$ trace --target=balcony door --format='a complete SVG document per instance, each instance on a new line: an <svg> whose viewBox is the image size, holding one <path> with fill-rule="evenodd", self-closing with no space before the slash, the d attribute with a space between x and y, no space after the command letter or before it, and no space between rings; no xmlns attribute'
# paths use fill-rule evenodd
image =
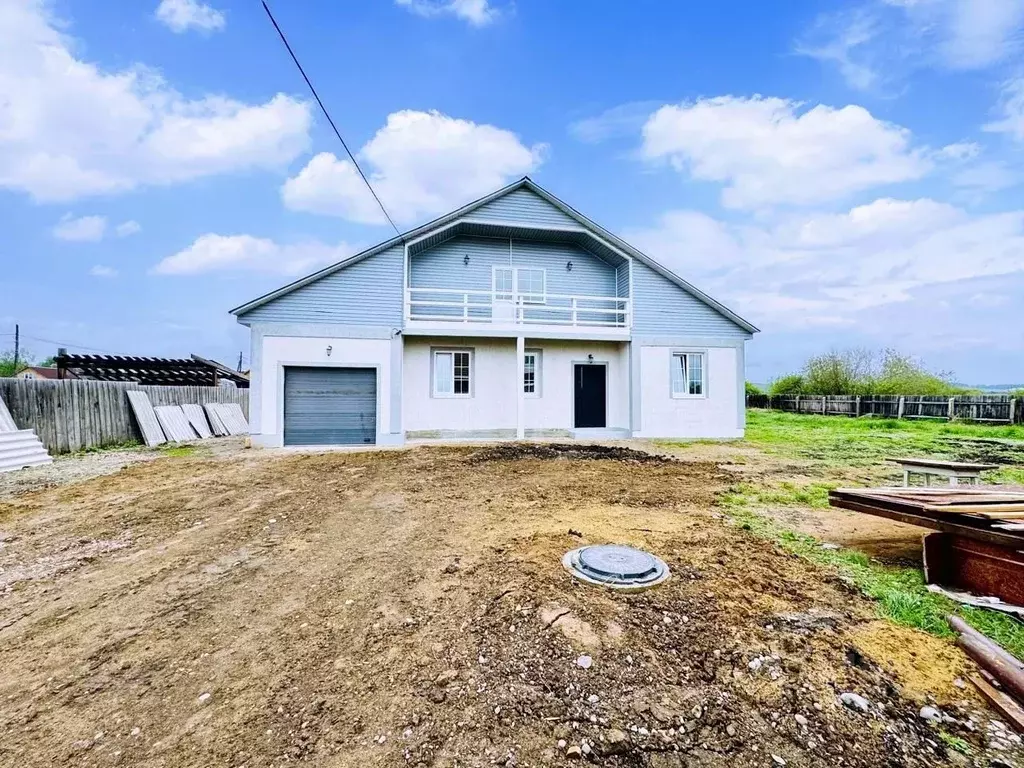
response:
<svg viewBox="0 0 1024 768"><path fill-rule="evenodd" d="M515 318L514 294L515 290L515 269L511 267L494 267L493 272L492 322L513 322Z"/></svg>
<svg viewBox="0 0 1024 768"><path fill-rule="evenodd" d="M493 283L492 287L493 299L493 320L497 322L513 322L521 318L516 318L516 307L526 305L542 305L546 303L546 271L541 268L515 267L503 267L495 266L493 270Z"/></svg>

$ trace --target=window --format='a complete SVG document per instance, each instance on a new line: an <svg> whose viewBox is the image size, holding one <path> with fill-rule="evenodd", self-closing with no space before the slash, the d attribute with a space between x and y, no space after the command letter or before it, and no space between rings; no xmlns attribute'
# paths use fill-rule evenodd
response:
<svg viewBox="0 0 1024 768"><path fill-rule="evenodd" d="M498 301L513 301L514 279L514 270L510 267L495 267L493 274L493 285L494 299Z"/></svg>
<svg viewBox="0 0 1024 768"><path fill-rule="evenodd" d="M701 397L705 396L704 365L704 353L673 353L672 357L671 386L672 397Z"/></svg>
<svg viewBox="0 0 1024 768"><path fill-rule="evenodd" d="M493 292L495 301L511 301L517 295L523 304L543 304L546 300L546 273L544 269L531 268L493 267Z"/></svg>
<svg viewBox="0 0 1024 768"><path fill-rule="evenodd" d="M526 350L524 357L524 373L523 390L526 395L531 396L539 396L540 392L540 363L541 355L540 350Z"/></svg>
<svg viewBox="0 0 1024 768"><path fill-rule="evenodd" d="M516 273L516 292L521 296L523 303L536 304L545 304L545 273L543 269L517 268Z"/></svg>
<svg viewBox="0 0 1024 768"><path fill-rule="evenodd" d="M456 351L434 351L434 379L433 394L437 397L469 397L471 393L471 353L467 351Z"/></svg>

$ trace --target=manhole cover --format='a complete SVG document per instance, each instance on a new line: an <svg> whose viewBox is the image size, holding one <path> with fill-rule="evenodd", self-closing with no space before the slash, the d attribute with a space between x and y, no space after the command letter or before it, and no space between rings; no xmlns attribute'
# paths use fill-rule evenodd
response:
<svg viewBox="0 0 1024 768"><path fill-rule="evenodd" d="M620 545L594 545L573 550L565 554L562 561L564 566L574 577L592 584L607 586L618 589L645 589L661 583L670 577L670 570L664 561L644 551Z"/></svg>

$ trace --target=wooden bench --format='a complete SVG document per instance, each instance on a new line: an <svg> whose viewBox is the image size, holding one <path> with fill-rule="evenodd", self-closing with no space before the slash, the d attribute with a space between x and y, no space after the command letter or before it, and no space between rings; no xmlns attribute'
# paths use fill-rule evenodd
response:
<svg viewBox="0 0 1024 768"><path fill-rule="evenodd" d="M981 472L997 469L998 465L960 462L932 459L906 458L891 458L887 460L900 466L903 472L903 487L910 487L910 477L914 474L923 476L925 486L929 485L932 477L945 478L950 486L959 486L964 479L968 485L979 485Z"/></svg>

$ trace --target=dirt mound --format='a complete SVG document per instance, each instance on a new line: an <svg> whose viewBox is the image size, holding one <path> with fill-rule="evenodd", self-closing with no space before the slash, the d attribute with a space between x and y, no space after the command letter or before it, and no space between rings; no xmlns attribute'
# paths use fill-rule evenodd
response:
<svg viewBox="0 0 1024 768"><path fill-rule="evenodd" d="M470 463L479 463L499 461L509 461L530 458L550 460L555 459L580 460L601 460L627 462L642 464L662 464L676 461L671 458L625 447L594 444L526 443L505 443L478 450L470 456Z"/></svg>

